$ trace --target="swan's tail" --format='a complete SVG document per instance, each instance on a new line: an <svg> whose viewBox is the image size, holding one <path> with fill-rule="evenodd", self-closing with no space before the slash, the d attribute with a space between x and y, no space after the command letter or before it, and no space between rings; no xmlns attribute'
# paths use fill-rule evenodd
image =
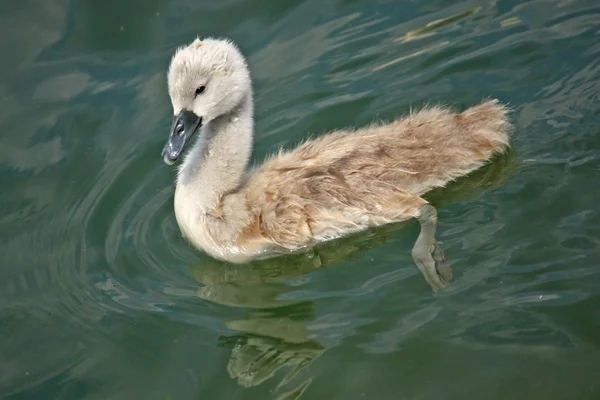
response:
<svg viewBox="0 0 600 400"><path fill-rule="evenodd" d="M509 133L511 126L508 117L508 108L497 101L499 100L490 100L468 109L462 113L457 115L457 122L460 127L471 134L471 144L475 153L480 153L482 159L488 159L492 157L494 153L500 153L506 150L510 145Z"/></svg>
<svg viewBox="0 0 600 400"><path fill-rule="evenodd" d="M415 132L408 137L411 151L405 151L398 158L406 161L418 173L410 179L397 180L413 193L422 194L436 187L443 187L448 183L481 167L497 153L505 152L510 145L509 133L511 126L508 116L508 108L496 100L488 100L461 113L453 113L449 108L435 107L419 111L400 123L405 125L408 132Z"/></svg>

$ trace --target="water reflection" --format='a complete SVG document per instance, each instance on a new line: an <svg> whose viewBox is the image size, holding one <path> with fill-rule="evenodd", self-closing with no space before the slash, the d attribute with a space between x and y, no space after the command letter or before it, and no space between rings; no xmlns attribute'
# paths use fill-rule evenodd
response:
<svg viewBox="0 0 600 400"><path fill-rule="evenodd" d="M198 297L218 304L239 308L245 312L241 317L224 322L226 327L239 333L221 338L220 345L231 348L231 356L227 366L228 375L242 386L247 387L259 385L285 367L291 369L278 386L283 386L323 353L326 347L315 340L309 325L314 319L314 302L300 299L285 299L285 294L296 290L292 282L317 270L341 263L357 256L366 247L373 247L387 240L388 236L379 235L369 232L354 237L316 247L303 254L288 256L253 262L245 265L232 265L209 259L190 267L191 274L204 285L195 291ZM307 382L303 382L293 393L297 393Z"/></svg>
<svg viewBox="0 0 600 400"><path fill-rule="evenodd" d="M316 339L315 333L309 326L315 319L315 302L296 296L284 296L295 291L307 274L359 257L366 249L382 245L389 240L393 231L398 230L400 225L368 232L319 246L301 254L253 262L245 265L225 264L209 258L189 268L193 276L204 285L195 291L198 297L219 304L244 310L243 316L224 322L225 327L239 333L220 338L220 345L232 349L227 368L229 376L242 386L247 387L259 385L282 369L289 370L277 387L282 387L299 374L324 352L326 347ZM308 381L304 380L290 393L297 394L307 386Z"/></svg>

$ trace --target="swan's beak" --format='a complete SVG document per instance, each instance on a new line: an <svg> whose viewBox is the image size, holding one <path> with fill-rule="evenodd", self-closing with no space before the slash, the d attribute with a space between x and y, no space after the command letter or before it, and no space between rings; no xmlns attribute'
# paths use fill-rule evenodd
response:
<svg viewBox="0 0 600 400"><path fill-rule="evenodd" d="M183 154L193 135L201 126L202 122L202 117L199 117L191 111L183 110L174 118L168 141L162 151L162 156L165 163L171 165Z"/></svg>

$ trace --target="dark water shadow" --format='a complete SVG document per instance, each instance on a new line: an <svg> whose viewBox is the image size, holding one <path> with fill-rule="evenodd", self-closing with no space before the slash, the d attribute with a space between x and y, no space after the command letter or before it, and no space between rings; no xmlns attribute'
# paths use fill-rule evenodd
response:
<svg viewBox="0 0 600 400"><path fill-rule="evenodd" d="M517 154L513 148L511 148L503 154L495 156L490 163L466 176L460 178L452 182L445 187L436 189L428 193L425 198L435 206L441 208L447 204L470 200L475 198L485 191L494 188L498 188L504 185L518 167Z"/></svg>

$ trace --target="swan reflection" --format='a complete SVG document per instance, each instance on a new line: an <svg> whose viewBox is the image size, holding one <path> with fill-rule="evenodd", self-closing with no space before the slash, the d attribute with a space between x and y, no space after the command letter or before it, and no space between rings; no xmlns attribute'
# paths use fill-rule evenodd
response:
<svg viewBox="0 0 600 400"><path fill-rule="evenodd" d="M364 254L365 248L377 247L390 240L390 234L401 227L395 226L368 232L313 248L304 253L263 260L241 265L224 263L208 258L189 268L195 279L204 285L196 290L196 296L217 304L239 308L245 311L242 316L225 322L225 327L238 333L220 338L220 346L232 349L227 368L230 377L245 387L255 386L274 376L279 370L284 368L289 371L278 386L282 386L300 373L325 351L325 346L317 341L308 325L315 319L314 302L303 300L287 300L285 294L297 289L289 283L314 271L355 259Z"/></svg>

